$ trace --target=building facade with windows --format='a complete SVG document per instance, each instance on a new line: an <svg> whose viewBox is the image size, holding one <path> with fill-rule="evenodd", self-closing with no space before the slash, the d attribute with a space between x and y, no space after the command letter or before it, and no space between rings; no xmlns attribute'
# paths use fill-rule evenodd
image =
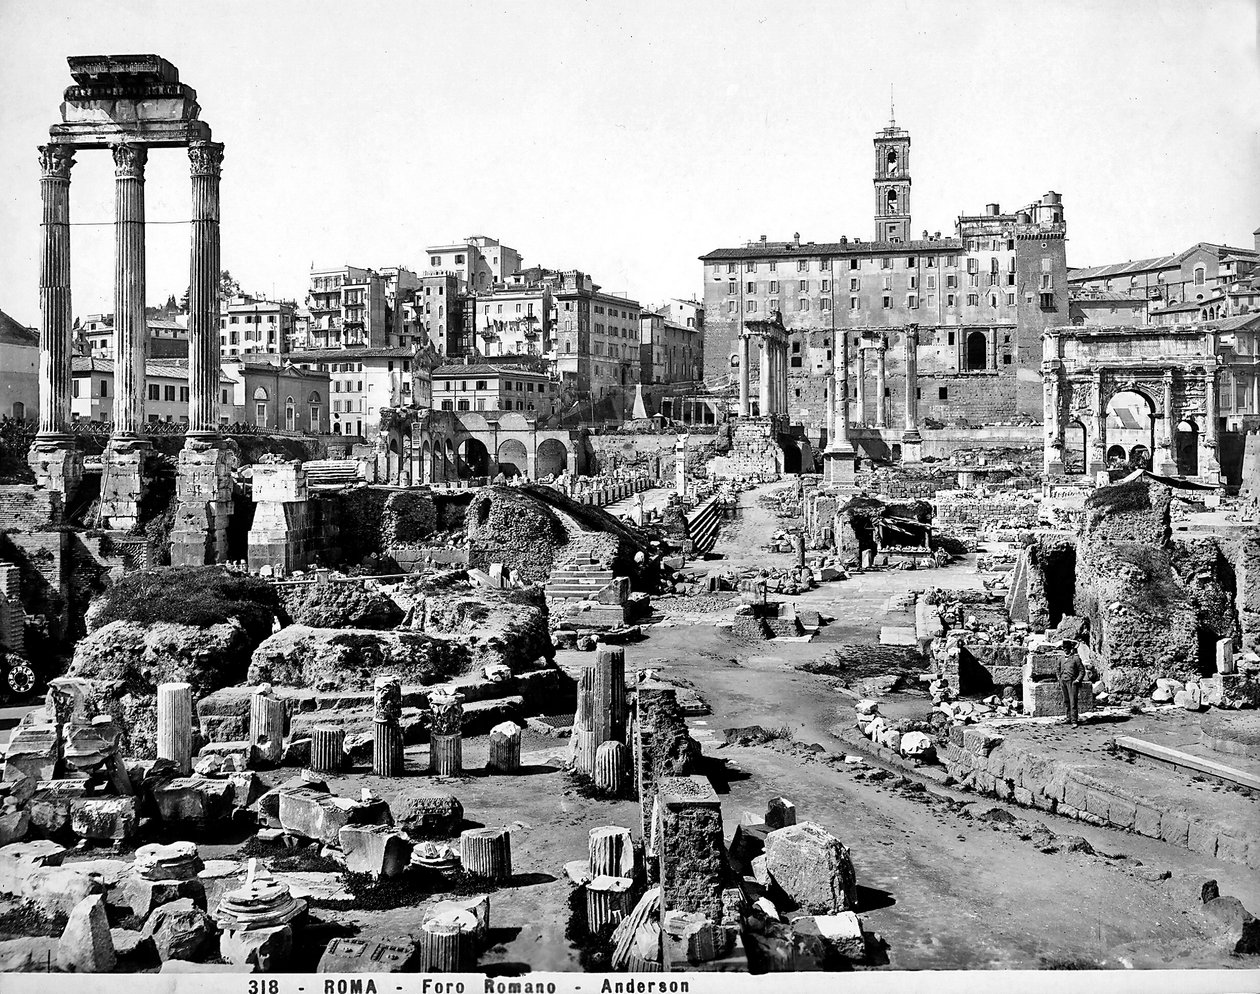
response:
<svg viewBox="0 0 1260 994"><path fill-rule="evenodd" d="M484 411L509 411L539 415L549 415L554 413L558 398L557 384L546 373L514 365L496 365L484 363L442 365L432 371L432 409L457 412Z"/></svg>
<svg viewBox="0 0 1260 994"><path fill-rule="evenodd" d="M298 367L315 371L328 377L329 417L330 434L359 436L370 440L378 434L381 409L387 407L408 407L429 408L431 399L431 381L428 369L416 361L415 351L410 348L385 348L313 350L293 354L288 358Z"/></svg>
<svg viewBox="0 0 1260 994"><path fill-rule="evenodd" d="M704 309L695 301L670 300L659 307L645 310L640 314L640 338L641 358L640 381L643 385L688 382L700 379L703 369L704 331Z"/></svg>
<svg viewBox="0 0 1260 994"><path fill-rule="evenodd" d="M187 422L189 399L189 365L186 359L150 359L145 364L144 415L145 422ZM72 360L71 401L71 415L73 419L105 422L112 422L115 391L114 363L112 359L76 355ZM235 389L235 382L227 373L221 373L220 391Z"/></svg>
<svg viewBox="0 0 1260 994"><path fill-rule="evenodd" d="M402 303L402 329L398 345L407 348L421 349L427 346L440 355L460 355L469 347L464 328L464 300L460 291L460 278L452 272L431 272L419 277L419 284Z"/></svg>
<svg viewBox="0 0 1260 994"><path fill-rule="evenodd" d="M1041 420L1041 330L1067 320L1066 231L1061 197L1053 191L1012 213L990 203L982 213L959 215L952 236L924 233L911 240L909 133L892 125L875 135L875 241L845 238L825 243L759 240L737 248L720 248L704 255L705 377L713 382L733 382L738 372L738 337L745 321L780 318L789 336L788 414L820 439L825 420L828 373L845 379L852 425L901 426L905 408L906 343L915 340L917 416L947 422L984 423Z"/></svg>
<svg viewBox="0 0 1260 994"><path fill-rule="evenodd" d="M148 348L150 358L167 359L188 358L188 332L186 320L149 316L147 322L149 334ZM114 355L114 331L112 314L89 314L76 332L78 354L95 358L112 359Z"/></svg>
<svg viewBox="0 0 1260 994"><path fill-rule="evenodd" d="M475 294L470 302L475 324L475 341L477 350L487 358L511 355L544 355L552 350L552 323L554 303L550 284L535 271L528 273L517 272L506 282Z"/></svg>
<svg viewBox="0 0 1260 994"><path fill-rule="evenodd" d="M327 373L294 365L289 359L271 355L251 354L224 359L222 369L231 386L226 383L220 389L220 422L247 424L259 428L317 434L329 432L328 417L329 379Z"/></svg>
<svg viewBox="0 0 1260 994"><path fill-rule="evenodd" d="M359 267L344 266L338 268L312 270L306 304L309 316L305 349L356 347L382 348L387 346L389 333L386 302L386 280L377 272Z"/></svg>
<svg viewBox="0 0 1260 994"><path fill-rule="evenodd" d="M429 270L454 272L461 282L461 289L479 292L506 281L521 268L522 257L519 252L488 236L475 235L454 243L429 247L425 250L428 258Z"/></svg>
<svg viewBox="0 0 1260 994"><path fill-rule="evenodd" d="M221 302L220 313L220 355L225 358L254 354L285 355L293 345L296 304L290 301L272 301L248 295L241 295Z"/></svg>
<svg viewBox="0 0 1260 994"><path fill-rule="evenodd" d="M3 372L3 381L0 385L0 417L10 417L18 419L37 419L39 410L39 332L35 329L24 326L4 312L0 310L0 368Z"/></svg>

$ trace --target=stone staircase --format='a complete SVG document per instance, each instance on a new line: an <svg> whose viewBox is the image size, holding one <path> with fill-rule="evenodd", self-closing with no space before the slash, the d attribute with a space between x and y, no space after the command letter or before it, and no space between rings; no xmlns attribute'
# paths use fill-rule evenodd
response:
<svg viewBox="0 0 1260 994"><path fill-rule="evenodd" d="M796 617L788 618L766 617L761 619L768 638L787 637L795 638L800 636L802 631Z"/></svg>
<svg viewBox="0 0 1260 994"><path fill-rule="evenodd" d="M308 460L303 466L308 487L319 488L332 488L356 484L359 480L357 460L345 459Z"/></svg>
<svg viewBox="0 0 1260 994"><path fill-rule="evenodd" d="M544 588L546 597L552 600L592 600L615 579L613 570L600 567L589 555L579 555L571 561L555 567Z"/></svg>

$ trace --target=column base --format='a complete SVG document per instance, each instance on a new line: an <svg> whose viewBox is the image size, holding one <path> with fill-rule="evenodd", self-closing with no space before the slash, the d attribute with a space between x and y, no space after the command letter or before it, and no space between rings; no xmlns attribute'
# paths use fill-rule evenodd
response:
<svg viewBox="0 0 1260 994"><path fill-rule="evenodd" d="M1065 467L1061 457L1055 456L1046 461L1045 466L1045 473L1048 478L1061 479L1066 475Z"/></svg>
<svg viewBox="0 0 1260 994"><path fill-rule="evenodd" d="M171 565L202 565L227 561L227 525L233 510L232 491L232 471L236 464L236 454L226 441L215 436L200 435L189 437L179 455L176 480L176 513L171 535Z"/></svg>
<svg viewBox="0 0 1260 994"><path fill-rule="evenodd" d="M839 446L823 451L823 483L851 484L855 481L858 462L861 456L850 446Z"/></svg>
<svg viewBox="0 0 1260 994"><path fill-rule="evenodd" d="M148 440L136 437L116 437L109 440L103 458L103 463L99 514L102 526L117 530L130 531L140 523L141 504L147 492L149 480L146 471L146 462L152 447Z"/></svg>
<svg viewBox="0 0 1260 994"><path fill-rule="evenodd" d="M923 439L916 427L903 431L901 441L903 463L916 463L922 461L922 453Z"/></svg>
<svg viewBox="0 0 1260 994"><path fill-rule="evenodd" d="M67 434L36 436L28 452L28 465L35 476L37 487L61 493L65 499L62 504L67 503L82 481L84 465L84 459L75 436Z"/></svg>

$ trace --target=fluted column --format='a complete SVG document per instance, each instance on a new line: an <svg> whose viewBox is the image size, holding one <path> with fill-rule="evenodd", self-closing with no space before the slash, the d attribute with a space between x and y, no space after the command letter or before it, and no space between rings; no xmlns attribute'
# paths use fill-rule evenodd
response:
<svg viewBox="0 0 1260 994"><path fill-rule="evenodd" d="M833 372L826 377L825 384L826 399L825 420L828 447L833 446L835 437L835 406L836 378Z"/></svg>
<svg viewBox="0 0 1260 994"><path fill-rule="evenodd" d="M750 412L750 374L749 367L751 350L749 337L745 334L740 336L739 355L739 410L740 416L747 417Z"/></svg>
<svg viewBox="0 0 1260 994"><path fill-rule="evenodd" d="M1219 424L1217 368L1214 364L1207 369L1204 375L1205 420L1201 438L1204 451L1200 458L1199 473L1201 480L1215 485L1220 480L1219 441Z"/></svg>
<svg viewBox="0 0 1260 994"><path fill-rule="evenodd" d="M144 172L147 159L147 146L123 143L113 146L116 186L114 321L114 369L113 438L134 438L140 435L144 418L145 400L145 363L149 349L145 302L145 247Z"/></svg>
<svg viewBox="0 0 1260 994"><path fill-rule="evenodd" d="M859 346L857 351L855 381L855 423L861 425L866 423L865 406L865 350Z"/></svg>
<svg viewBox="0 0 1260 994"><path fill-rule="evenodd" d="M759 416L766 417L770 413L771 393L770 366L770 351L769 340L764 336L760 336L759 341Z"/></svg>
<svg viewBox="0 0 1260 994"><path fill-rule="evenodd" d="M905 392L904 419L903 427L905 436L918 436L918 387L917 366L918 328L911 325L905 332L905 356L904 360L906 381Z"/></svg>
<svg viewBox="0 0 1260 994"><path fill-rule="evenodd" d="M781 395L779 401L778 412L786 416L789 410L790 386L789 371L788 344L786 339L780 344L779 355Z"/></svg>
<svg viewBox="0 0 1260 994"><path fill-rule="evenodd" d="M881 428L886 427L887 418L886 417L887 405L885 393L886 389L886 346L882 342L876 350L876 396L877 404L876 408L875 425Z"/></svg>
<svg viewBox="0 0 1260 994"><path fill-rule="evenodd" d="M194 142L188 149L191 167L192 207L189 298L189 436L214 436L218 434L220 361L219 321L220 233L219 187L224 145L214 142Z"/></svg>
<svg viewBox="0 0 1260 994"><path fill-rule="evenodd" d="M74 148L60 145L40 146L42 217L42 250L40 268L40 305L41 311L39 389L39 439L48 440L66 435L70 412L72 325L69 212L70 171L74 163Z"/></svg>

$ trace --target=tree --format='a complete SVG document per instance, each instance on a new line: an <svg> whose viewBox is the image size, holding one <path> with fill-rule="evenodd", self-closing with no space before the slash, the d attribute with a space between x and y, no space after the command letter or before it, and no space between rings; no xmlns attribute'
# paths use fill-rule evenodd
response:
<svg viewBox="0 0 1260 994"><path fill-rule="evenodd" d="M229 270L223 269L220 273L219 294L220 300L229 299L242 293L241 285L231 274ZM182 311L187 312L189 307L189 289L186 289L180 301L180 307Z"/></svg>

